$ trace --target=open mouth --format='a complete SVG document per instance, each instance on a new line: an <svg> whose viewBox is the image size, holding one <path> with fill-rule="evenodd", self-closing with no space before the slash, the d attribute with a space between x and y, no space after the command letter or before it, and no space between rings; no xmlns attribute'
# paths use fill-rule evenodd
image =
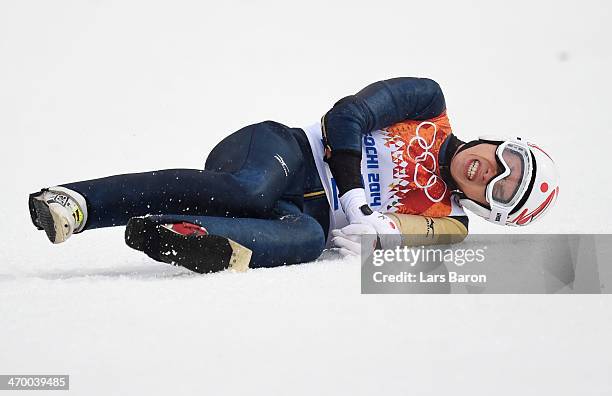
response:
<svg viewBox="0 0 612 396"><path fill-rule="evenodd" d="M472 160L469 164L466 171L466 175L467 179L471 181L474 179L478 172L478 170L480 166L480 162L477 160Z"/></svg>

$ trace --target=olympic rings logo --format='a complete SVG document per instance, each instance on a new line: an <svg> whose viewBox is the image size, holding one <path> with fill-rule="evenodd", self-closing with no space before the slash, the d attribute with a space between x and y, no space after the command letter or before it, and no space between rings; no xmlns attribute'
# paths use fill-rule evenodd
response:
<svg viewBox="0 0 612 396"><path fill-rule="evenodd" d="M436 203L442 201L447 191L446 183L442 182L444 190L440 197L432 197L429 191L430 188L437 184L440 178L435 172L437 171L437 160L434 154L430 151L434 144L437 132L437 125L428 121L422 121L416 128L415 136L409 141L407 148L408 155L415 163L413 179L416 186L424 191L425 194L432 202ZM433 126L434 130L433 136L431 141L429 144L426 139L419 134L421 126L422 127L426 125ZM410 149L415 141L423 151L421 154L413 158L411 155ZM421 184L418 179L418 175L421 168L429 177L426 184ZM423 165L429 158L433 164L433 169L429 169Z"/></svg>

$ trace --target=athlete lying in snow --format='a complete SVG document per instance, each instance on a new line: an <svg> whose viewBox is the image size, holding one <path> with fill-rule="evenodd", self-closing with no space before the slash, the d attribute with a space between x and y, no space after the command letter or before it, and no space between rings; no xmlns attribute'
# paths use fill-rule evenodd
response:
<svg viewBox="0 0 612 396"><path fill-rule="evenodd" d="M492 222L502 225L527 225L547 211L558 194L556 167L549 156L538 147L519 138L482 138L466 144L451 133L444 97L439 85L430 79L406 77L377 82L337 102L316 125L302 129L268 121L246 127L228 136L213 149L206 161L204 170L176 169L113 176L52 187L30 195L29 204L33 225L44 230L53 243L63 242L73 234L96 228L126 225L125 243L159 261L183 266L197 272L213 272L227 268L268 267L312 261L318 257L326 246L339 248L342 254L358 254L362 234L377 233L380 248L391 248L400 244L433 244L461 241L468 233L468 221L463 206Z"/></svg>

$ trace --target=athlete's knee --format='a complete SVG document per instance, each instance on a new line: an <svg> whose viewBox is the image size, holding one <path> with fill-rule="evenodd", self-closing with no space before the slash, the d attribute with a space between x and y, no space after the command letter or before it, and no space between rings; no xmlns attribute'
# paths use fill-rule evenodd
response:
<svg viewBox="0 0 612 396"><path fill-rule="evenodd" d="M308 250L304 254L308 257L305 257L305 261L313 261L317 259L322 253L325 247L326 242L324 233L319 224L317 223L318 230L312 235L312 240Z"/></svg>
<svg viewBox="0 0 612 396"><path fill-rule="evenodd" d="M295 241L295 250L298 257L296 257L296 262L307 262L315 260L320 256L324 249L326 244L325 233L319 223L313 218L303 214L300 219L301 223L300 228L300 232L296 232L292 237Z"/></svg>

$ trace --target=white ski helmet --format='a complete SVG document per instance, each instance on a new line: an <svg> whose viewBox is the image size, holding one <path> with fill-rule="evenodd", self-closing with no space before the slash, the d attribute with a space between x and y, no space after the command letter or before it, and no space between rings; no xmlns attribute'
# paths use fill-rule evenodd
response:
<svg viewBox="0 0 612 396"><path fill-rule="evenodd" d="M559 178L556 166L552 159L546 152L536 145L525 141L519 137L513 138L503 138L484 136L469 144L470 148L476 144L487 143L496 145L496 159L502 171L489 182L486 188L485 195L488 205L484 205L466 197L464 194L460 194L460 203L469 210L491 222L499 225L524 226L542 217L553 205L559 193Z"/></svg>

